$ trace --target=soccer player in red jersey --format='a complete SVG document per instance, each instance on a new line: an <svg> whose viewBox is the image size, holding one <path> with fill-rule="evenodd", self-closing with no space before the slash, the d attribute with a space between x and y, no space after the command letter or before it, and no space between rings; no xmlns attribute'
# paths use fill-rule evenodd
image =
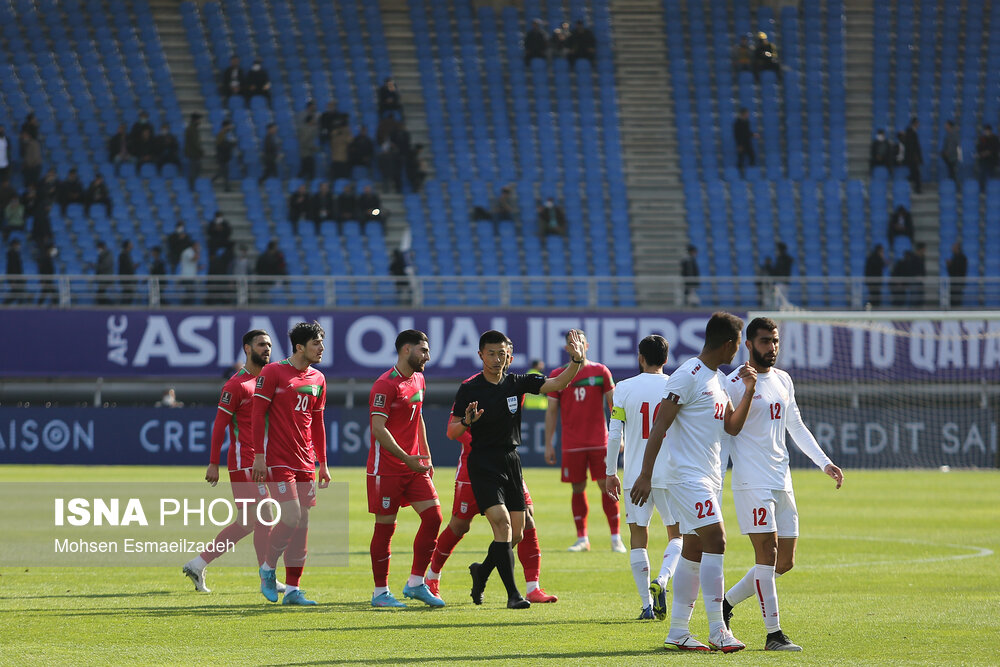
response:
<svg viewBox="0 0 1000 667"><path fill-rule="evenodd" d="M562 481L572 484L571 506L579 539L567 550L577 552L591 550L587 529L588 503L585 493L588 468L599 487L602 503L610 528L612 550L623 554L627 551L620 535L620 511L618 502L606 493L605 459L607 450L608 430L604 404L612 409L614 382L608 367L584 358L584 365L568 388L548 394L548 406L545 423L545 459L548 464L555 464L556 458L553 442L556 428L561 415ZM581 330L570 330L567 334L567 342L574 331L584 340L584 350L590 348ZM550 378L558 376L566 366L561 366L550 373Z"/></svg>
<svg viewBox="0 0 1000 667"><path fill-rule="evenodd" d="M282 604L299 605L314 605L298 587L305 562L309 511L316 503L316 462L319 462L319 488L326 488L331 480L326 461L326 436L323 415L326 398L326 383L323 374L311 366L322 361L325 332L319 324L301 322L289 332L293 353L287 360L265 366L256 380L252 413L254 456L252 475L255 482L266 481L271 496L279 503L280 521L272 528L264 561L260 568L262 594L272 603L278 599L275 571L279 557L284 556L286 588Z"/></svg>
<svg viewBox="0 0 1000 667"><path fill-rule="evenodd" d="M427 576L427 585L433 593L438 594L440 583L440 573L455 547L470 529L472 519L480 512L472 492L467 465L467 459L470 451L471 433L467 431L458 437L462 450L457 468L452 516L448 524L439 534ZM517 554L523 568L527 589L526 599L533 603L557 602L557 596L548 594L539 586L540 570L540 549L533 517L533 503L525 482L523 486L526 509L525 525L522 539L517 546ZM508 368L513 357L512 347L508 347ZM525 401L530 395L525 395Z"/></svg>
<svg viewBox="0 0 1000 667"><path fill-rule="evenodd" d="M223 386L212 433L210 459L205 478L213 487L218 483L221 449L228 429L229 433L228 468L233 494L236 499L253 498L255 503L238 504L240 513L235 522L222 530L211 547L185 564L182 572L192 580L198 592L211 592L205 584L205 568L232 545L253 532L258 565L263 563L270 527L256 520L256 502L267 496L266 486L253 483L250 473L254 455L251 422L251 405L256 379L263 367L269 362L272 344L268 333L260 329L247 332L242 339L246 359L243 367L232 376ZM279 590L283 590L283 584L279 584Z"/></svg>
<svg viewBox="0 0 1000 667"><path fill-rule="evenodd" d="M443 607L445 601L430 591L424 580L442 520L440 505L430 474L432 468L422 408L425 391L423 370L430 357L428 337L422 332L413 329L400 332L395 342L398 357L395 365L380 376L371 389L369 403L371 440L367 465L368 511L376 516L370 551L375 586L371 602L372 607L407 607L392 595L388 585L391 539L396 527L396 516L400 507L411 505L420 517L420 526L414 540L411 572L403 592L405 597L419 600L432 607Z"/></svg>

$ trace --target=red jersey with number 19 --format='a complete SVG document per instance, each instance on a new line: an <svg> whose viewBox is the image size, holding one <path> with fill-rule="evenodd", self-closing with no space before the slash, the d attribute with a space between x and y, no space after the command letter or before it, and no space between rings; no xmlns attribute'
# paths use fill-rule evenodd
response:
<svg viewBox="0 0 1000 667"><path fill-rule="evenodd" d="M326 461L325 447L317 452L313 445L313 428L324 428L323 415L326 399L326 384L324 374L311 366L303 371L299 370L288 359L266 365L256 380L253 408L253 432L255 451L265 453L267 467L282 467L313 472L317 461ZM325 443L325 437L317 439Z"/></svg>
<svg viewBox="0 0 1000 667"><path fill-rule="evenodd" d="M250 467L253 463L254 449L252 434L252 398L254 394L254 387L257 376L253 375L246 368L242 368L224 384L218 405L218 409L222 414L217 415L216 419L225 419L228 423L229 436L228 469L232 471ZM221 450L221 439L217 444L213 438L210 457L210 463L218 464Z"/></svg>
<svg viewBox="0 0 1000 667"><path fill-rule="evenodd" d="M423 400L425 393L425 381L422 373L416 371L408 378L393 367L378 378L371 389L369 402L370 418L375 415L380 415L386 418L385 426L402 450L409 455L418 454L421 434L420 426ZM378 443L373 434L371 438L367 467L367 475L389 475L412 474L411 470L397 457L386 452Z"/></svg>
<svg viewBox="0 0 1000 667"><path fill-rule="evenodd" d="M607 420L605 416L605 395L614 389L614 382L609 369L601 363L587 361L574 378L568 387L558 392L549 393L548 396L559 400L561 422L560 426L562 451L577 451L595 449L606 449L608 437ZM557 377L567 366L561 366L550 373L549 378Z"/></svg>

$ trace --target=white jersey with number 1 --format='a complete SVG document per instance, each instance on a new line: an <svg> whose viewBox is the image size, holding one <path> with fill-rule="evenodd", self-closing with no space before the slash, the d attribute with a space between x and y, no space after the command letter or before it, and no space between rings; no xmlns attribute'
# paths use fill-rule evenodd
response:
<svg viewBox="0 0 1000 667"><path fill-rule="evenodd" d="M733 463L732 490L751 489L792 490L788 451L786 445L786 431L790 431L797 446L821 469L831 462L803 422L795 398L793 383L787 372L773 367L767 372L758 372L755 392L746 421L740 433L732 438L730 453ZM744 395L745 385L737 376L738 370L728 376L725 385L733 403L738 404Z"/></svg>
<svg viewBox="0 0 1000 667"><path fill-rule="evenodd" d="M624 456L623 489L630 489L641 471L648 436L658 408L662 399L664 386L668 378L665 374L641 373L637 376L618 382L613 397L611 432L618 434L623 426L625 449ZM662 471L666 460L666 448L662 447L656 459L652 481L652 487L665 488L665 480L656 476L657 471ZM614 423L621 422L622 427Z"/></svg>

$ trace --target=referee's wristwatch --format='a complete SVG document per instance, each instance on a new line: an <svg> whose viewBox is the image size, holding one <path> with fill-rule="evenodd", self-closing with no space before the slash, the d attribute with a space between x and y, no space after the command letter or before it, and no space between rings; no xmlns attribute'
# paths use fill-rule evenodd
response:
<svg viewBox="0 0 1000 667"><path fill-rule="evenodd" d="M470 429L471 427L471 423L467 423L464 417L460 418L460 422L465 428Z"/></svg>
<svg viewBox="0 0 1000 667"><path fill-rule="evenodd" d="M582 358L578 359L571 359L572 362L577 364L581 364L581 366L584 362L584 359Z"/></svg>

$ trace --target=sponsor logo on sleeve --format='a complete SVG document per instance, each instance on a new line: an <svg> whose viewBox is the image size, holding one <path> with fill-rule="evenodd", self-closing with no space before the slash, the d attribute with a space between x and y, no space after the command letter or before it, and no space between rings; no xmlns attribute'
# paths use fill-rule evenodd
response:
<svg viewBox="0 0 1000 667"><path fill-rule="evenodd" d="M386 401L386 394L376 393L373 399L373 407L380 408L385 407Z"/></svg>
<svg viewBox="0 0 1000 667"><path fill-rule="evenodd" d="M232 394L227 391L222 393L221 398L221 403L228 405L231 403Z"/></svg>

